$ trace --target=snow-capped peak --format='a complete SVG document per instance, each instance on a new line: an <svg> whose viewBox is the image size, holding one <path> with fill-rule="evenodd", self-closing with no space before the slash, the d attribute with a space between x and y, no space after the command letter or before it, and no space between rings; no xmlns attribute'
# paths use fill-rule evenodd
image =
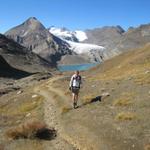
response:
<svg viewBox="0 0 150 150"><path fill-rule="evenodd" d="M83 41L87 39L88 39L86 33L83 31L78 30L74 31L71 31L65 28L61 28L51 27L50 29L49 27L49 32L56 36L60 38L64 41L68 43L69 47L69 49L76 53L76 54L81 55L86 55L91 62L101 62L102 60L103 53L105 49L104 47L97 45L85 43L80 43Z"/></svg>
<svg viewBox="0 0 150 150"><path fill-rule="evenodd" d="M57 28L53 26L54 27L51 27L49 28L49 32L60 38L64 40L67 40L77 42L81 42L85 40L86 39L87 39L86 33L83 31L78 30L74 31L70 31L69 29L65 28Z"/></svg>
<svg viewBox="0 0 150 150"><path fill-rule="evenodd" d="M75 34L79 42L81 42L87 39L88 39L88 38L85 32L83 31L77 30L76 29Z"/></svg>
<svg viewBox="0 0 150 150"><path fill-rule="evenodd" d="M50 27L49 30L50 32L56 36L61 36L59 37L63 36L67 36L71 37L71 33L72 35L71 31L67 30L69 29L63 28Z"/></svg>

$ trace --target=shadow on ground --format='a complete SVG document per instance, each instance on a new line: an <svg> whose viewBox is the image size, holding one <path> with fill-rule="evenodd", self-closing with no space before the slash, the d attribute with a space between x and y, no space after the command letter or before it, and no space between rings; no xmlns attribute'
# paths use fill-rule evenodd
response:
<svg viewBox="0 0 150 150"><path fill-rule="evenodd" d="M36 138L43 140L49 140L56 139L54 138L58 135L57 134L55 129L51 129L46 128L39 130L36 134Z"/></svg>

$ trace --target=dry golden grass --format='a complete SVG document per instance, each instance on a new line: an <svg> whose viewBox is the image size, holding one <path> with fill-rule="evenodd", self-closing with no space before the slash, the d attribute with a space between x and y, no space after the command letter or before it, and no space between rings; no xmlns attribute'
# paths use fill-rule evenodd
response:
<svg viewBox="0 0 150 150"><path fill-rule="evenodd" d="M144 147L144 150L150 150L150 144L146 144Z"/></svg>
<svg viewBox="0 0 150 150"><path fill-rule="evenodd" d="M140 74L134 78L135 83L137 83L139 85L146 84L150 84L150 73L142 73L144 74Z"/></svg>
<svg viewBox="0 0 150 150"><path fill-rule="evenodd" d="M0 112L1 114L4 113L8 112L9 108L8 106L1 106L0 108Z"/></svg>
<svg viewBox="0 0 150 150"><path fill-rule="evenodd" d="M59 88L60 86L55 83L53 83L53 87L55 88Z"/></svg>
<svg viewBox="0 0 150 150"><path fill-rule="evenodd" d="M36 97L36 100L30 102L30 101L27 102L22 104L19 108L18 111L23 112L21 113L29 112L35 109L42 104L43 100L43 98L42 97L38 97L37 99Z"/></svg>
<svg viewBox="0 0 150 150"><path fill-rule="evenodd" d="M118 99L114 101L113 105L116 106L126 106L132 104L132 101L129 99Z"/></svg>
<svg viewBox="0 0 150 150"><path fill-rule="evenodd" d="M133 97L137 94L135 92L124 92L120 95L124 97L131 98Z"/></svg>
<svg viewBox="0 0 150 150"><path fill-rule="evenodd" d="M130 75L130 77L134 77L141 73L142 72L144 72L144 67L141 65L134 65L134 67L129 65L130 66L121 66L121 68L119 68L119 66L115 68L113 68L109 70L104 74L100 74L96 76L95 76L89 80L118 80L128 78Z"/></svg>
<svg viewBox="0 0 150 150"><path fill-rule="evenodd" d="M59 97L57 94L54 94L53 97L55 99Z"/></svg>
<svg viewBox="0 0 150 150"><path fill-rule="evenodd" d="M125 92L123 93L122 93L120 97L113 102L113 105L116 106L125 106L129 105L133 103L133 98L134 100L135 93L131 92Z"/></svg>
<svg viewBox="0 0 150 150"><path fill-rule="evenodd" d="M0 107L0 112L1 114L10 115L14 115L23 114L31 111L35 109L43 103L43 97L39 96L35 98L34 97L34 101L33 99L29 100L26 100L22 102L22 103L12 107L10 104Z"/></svg>
<svg viewBox="0 0 150 150"><path fill-rule="evenodd" d="M63 107L62 110L61 114L62 113L63 114L69 112L72 108L67 107Z"/></svg>
<svg viewBox="0 0 150 150"><path fill-rule="evenodd" d="M136 119L136 114L131 112L122 112L118 114L117 115L115 118L117 120L124 121L128 120L132 120Z"/></svg>
<svg viewBox="0 0 150 150"><path fill-rule="evenodd" d="M25 138L33 138L35 137L37 132L42 129L45 129L46 128L46 124L40 121L36 120L30 120L26 122L10 129L6 131L6 136L12 139Z"/></svg>

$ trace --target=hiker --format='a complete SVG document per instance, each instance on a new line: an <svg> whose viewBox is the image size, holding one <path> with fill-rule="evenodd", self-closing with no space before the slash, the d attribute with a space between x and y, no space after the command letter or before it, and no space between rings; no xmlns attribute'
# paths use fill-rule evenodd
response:
<svg viewBox="0 0 150 150"><path fill-rule="evenodd" d="M82 84L81 77L79 74L79 71L78 70L74 72L76 73L73 75L72 76L70 82L70 87L69 88L72 92L72 97L73 105L74 109L77 108L78 94L79 94L80 86L81 82Z"/></svg>

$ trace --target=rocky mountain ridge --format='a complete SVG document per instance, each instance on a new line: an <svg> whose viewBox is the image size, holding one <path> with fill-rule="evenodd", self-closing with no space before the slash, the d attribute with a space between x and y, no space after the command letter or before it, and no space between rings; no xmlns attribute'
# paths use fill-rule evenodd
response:
<svg viewBox="0 0 150 150"><path fill-rule="evenodd" d="M32 51L37 54L51 63L56 64L56 63L60 58L63 55L72 53L69 49L67 43L63 41L57 37L51 34L43 25L43 24L38 21L35 17L28 18L25 22L20 25L13 28L6 32L5 35L9 38L13 39L17 42L23 46L27 47L30 51Z"/></svg>

